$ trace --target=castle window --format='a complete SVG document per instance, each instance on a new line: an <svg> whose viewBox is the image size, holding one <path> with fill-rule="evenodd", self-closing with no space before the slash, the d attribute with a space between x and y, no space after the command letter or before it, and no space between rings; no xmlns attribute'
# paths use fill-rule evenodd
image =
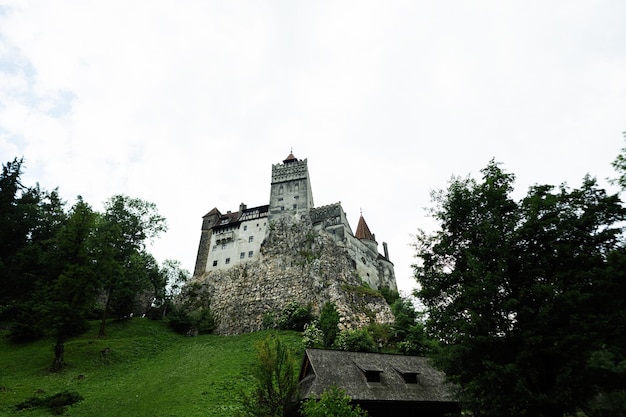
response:
<svg viewBox="0 0 626 417"><path fill-rule="evenodd" d="M248 257L252 257L253 255L253 251L249 251L248 253Z"/></svg>
<svg viewBox="0 0 626 417"><path fill-rule="evenodd" d="M249 243L252 243L254 239L254 236L249 236Z"/></svg>
<svg viewBox="0 0 626 417"><path fill-rule="evenodd" d="M299 183L295 183L294 186L294 191L297 192L299 191Z"/></svg>
<svg viewBox="0 0 626 417"><path fill-rule="evenodd" d="M226 258L225 263L228 264L230 263L230 258Z"/></svg>
<svg viewBox="0 0 626 417"><path fill-rule="evenodd" d="M214 260L213 263L213 267L217 266L218 261L216 260Z"/></svg>
<svg viewBox="0 0 626 417"><path fill-rule="evenodd" d="M284 190L283 191L283 187L282 184L279 188L279 195L282 195Z"/></svg>
<svg viewBox="0 0 626 417"><path fill-rule="evenodd" d="M221 249L225 249L226 248L226 244L222 244L221 247Z"/></svg>
<svg viewBox="0 0 626 417"><path fill-rule="evenodd" d="M284 211L285 207L284 209L284 206L281 206L281 211Z"/></svg>
<svg viewBox="0 0 626 417"><path fill-rule="evenodd" d="M293 207L293 209L296 209L297 208L297 204L294 204Z"/></svg>
<svg viewBox="0 0 626 417"><path fill-rule="evenodd" d="M247 229L247 225L244 225L244 231L248 230Z"/></svg>
<svg viewBox="0 0 626 417"><path fill-rule="evenodd" d="M245 257L245 252L241 252L240 255L240 259L244 259Z"/></svg>

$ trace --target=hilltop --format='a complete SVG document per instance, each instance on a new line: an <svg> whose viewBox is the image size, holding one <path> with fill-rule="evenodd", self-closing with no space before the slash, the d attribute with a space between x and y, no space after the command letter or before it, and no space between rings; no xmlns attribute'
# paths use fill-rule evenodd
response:
<svg viewBox="0 0 626 417"><path fill-rule="evenodd" d="M47 369L52 361L54 340L48 339L21 345L12 344L4 336L0 342L0 415L51 416L47 408L16 412L15 405L34 396L47 396L68 390L77 392L85 398L68 409L65 415L86 417L151 416L234 416L239 407L238 393L252 382L249 370L256 360L254 343L270 335L271 330L235 336L204 335L191 338L173 333L165 323L136 318L128 321L111 323L105 338L97 339L97 325L85 334L66 343L67 368L61 373L49 373ZM280 335L288 345L298 361L302 356L301 335L296 332L280 331ZM109 348L106 356L101 352Z"/></svg>

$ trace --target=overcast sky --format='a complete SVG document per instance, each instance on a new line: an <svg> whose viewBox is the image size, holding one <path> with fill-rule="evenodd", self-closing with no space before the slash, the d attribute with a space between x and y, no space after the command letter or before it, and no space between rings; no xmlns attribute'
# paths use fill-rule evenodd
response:
<svg viewBox="0 0 626 417"><path fill-rule="evenodd" d="M213 208L236 211L242 201L250 207L269 203L271 165L282 161L292 149L296 157L308 160L315 206L341 202L354 231L361 211L380 244L387 241L400 289L407 293L416 286L412 276L411 233L434 227L424 208L430 206L430 190L444 188L452 175L476 175L493 157L515 176L520 197L534 183L578 185L587 172L603 180L615 176L610 164L624 145L622 133L626 128L626 2L622 0L510 1L130 1L0 0L0 158L3 164L17 156L25 158L24 184L58 189L70 206L80 194L98 211L111 195L122 193L154 202L170 227L150 250L159 260L176 259L192 272L200 236L201 217Z"/></svg>

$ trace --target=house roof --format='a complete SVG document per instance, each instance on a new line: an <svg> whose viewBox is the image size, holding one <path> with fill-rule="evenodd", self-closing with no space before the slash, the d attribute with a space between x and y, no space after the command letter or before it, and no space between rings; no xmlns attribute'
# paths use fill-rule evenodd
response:
<svg viewBox="0 0 626 417"><path fill-rule="evenodd" d="M375 240L374 236L371 232L365 221L365 220L362 215L361 215L358 222L355 235L358 239L362 239Z"/></svg>
<svg viewBox="0 0 626 417"><path fill-rule="evenodd" d="M423 402L456 402L452 385L445 382L445 375L433 367L427 358L414 356L312 349L306 349L300 374L300 387L303 398L317 397L332 385L336 385L344 390L355 401L400 401ZM371 380L380 382L367 382L372 375Z"/></svg>

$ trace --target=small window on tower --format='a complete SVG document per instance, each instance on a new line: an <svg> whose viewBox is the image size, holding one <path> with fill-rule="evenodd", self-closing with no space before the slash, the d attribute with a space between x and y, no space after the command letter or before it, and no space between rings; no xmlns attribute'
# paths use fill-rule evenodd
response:
<svg viewBox="0 0 626 417"><path fill-rule="evenodd" d="M248 257L252 257L253 255L253 251L249 251L248 253Z"/></svg>
<svg viewBox="0 0 626 417"><path fill-rule="evenodd" d="M217 262L218 264L217 260L214 260L213 263L213 267L217 266Z"/></svg>
<svg viewBox="0 0 626 417"><path fill-rule="evenodd" d="M230 258L226 258L225 263L228 264L230 263Z"/></svg>
<svg viewBox="0 0 626 417"><path fill-rule="evenodd" d="M246 258L245 257L245 252L241 252L240 255L240 259Z"/></svg>
<svg viewBox="0 0 626 417"><path fill-rule="evenodd" d="M248 230L247 229L247 225L244 225L244 231Z"/></svg>
<svg viewBox="0 0 626 417"><path fill-rule="evenodd" d="M254 238L254 236L249 236L249 243L253 242Z"/></svg>

